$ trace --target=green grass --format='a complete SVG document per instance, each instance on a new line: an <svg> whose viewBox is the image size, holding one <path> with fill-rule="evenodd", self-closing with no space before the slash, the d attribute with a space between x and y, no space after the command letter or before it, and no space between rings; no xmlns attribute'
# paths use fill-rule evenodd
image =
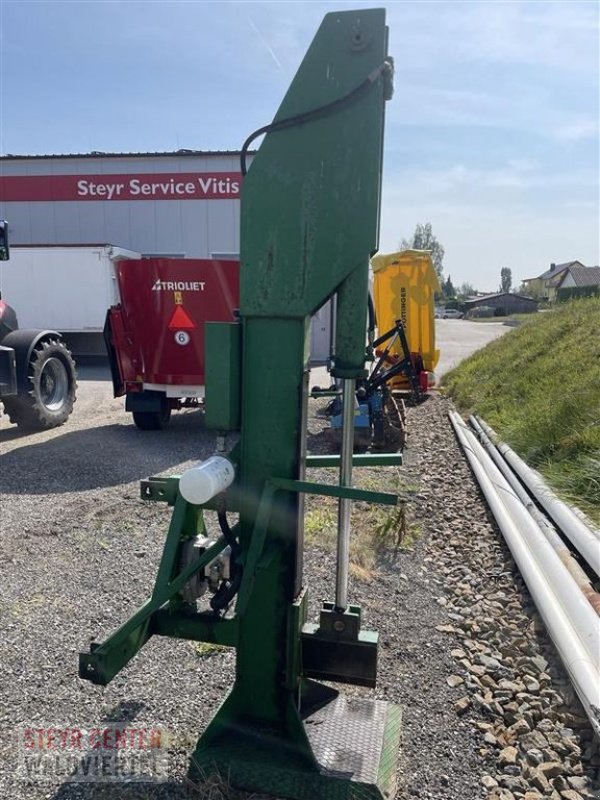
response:
<svg viewBox="0 0 600 800"><path fill-rule="evenodd" d="M198 643L193 643L192 648L195 652L197 656L202 658L218 654L223 652L230 648L215 643L205 642L200 642Z"/></svg>
<svg viewBox="0 0 600 800"><path fill-rule="evenodd" d="M445 376L442 383L462 413L478 413L532 466L540 471L562 497L577 504L600 524L600 297L572 301L546 313L534 315L517 328L474 354Z"/></svg>
<svg viewBox="0 0 600 800"><path fill-rule="evenodd" d="M378 559L384 554L393 551L410 549L420 534L419 530L406 520L404 502L394 507L374 505L360 500L352 504L350 554L350 574L362 582L369 582L375 578ZM337 543L337 500L327 497L309 497L306 501L306 508L304 520L304 540L306 546L319 548L326 551L334 551ZM409 492L409 487L402 485L396 471L387 467L355 470L353 482L356 488L397 493Z"/></svg>
<svg viewBox="0 0 600 800"><path fill-rule="evenodd" d="M304 523L304 531L305 543L309 546L320 546L327 549L335 542L337 534L336 526L337 524L337 519L333 503L330 502L311 509L305 514Z"/></svg>

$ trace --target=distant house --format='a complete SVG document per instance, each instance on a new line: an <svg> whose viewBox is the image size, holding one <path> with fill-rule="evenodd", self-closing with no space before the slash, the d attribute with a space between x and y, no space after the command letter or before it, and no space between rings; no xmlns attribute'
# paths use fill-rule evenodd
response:
<svg viewBox="0 0 600 800"><path fill-rule="evenodd" d="M513 313L532 313L538 311L538 304L537 300L527 297L511 293L495 293L469 300L464 302L465 310L467 315L475 309L485 307L493 310L490 315L499 316L506 316Z"/></svg>
<svg viewBox="0 0 600 800"><path fill-rule="evenodd" d="M574 261L557 264L551 262L550 269L536 277L522 280L525 290L537 299L553 301L556 297L557 280L561 278L563 273L570 268L585 268L581 262L574 260Z"/></svg>
<svg viewBox="0 0 600 800"><path fill-rule="evenodd" d="M559 280L556 285L556 290L577 287L577 288L586 287L593 287L600 286L600 266L591 267L575 266L571 266L562 272Z"/></svg>

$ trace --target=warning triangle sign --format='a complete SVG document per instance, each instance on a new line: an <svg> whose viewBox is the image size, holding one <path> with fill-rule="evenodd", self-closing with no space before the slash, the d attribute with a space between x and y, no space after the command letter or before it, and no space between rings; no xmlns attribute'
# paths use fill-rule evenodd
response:
<svg viewBox="0 0 600 800"><path fill-rule="evenodd" d="M168 326L169 330L176 330L193 329L197 327L195 323L181 305L177 305Z"/></svg>

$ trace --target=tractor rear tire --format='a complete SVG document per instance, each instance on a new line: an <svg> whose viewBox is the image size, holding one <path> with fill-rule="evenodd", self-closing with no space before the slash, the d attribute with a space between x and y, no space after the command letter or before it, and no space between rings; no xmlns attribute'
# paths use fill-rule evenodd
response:
<svg viewBox="0 0 600 800"><path fill-rule="evenodd" d="M171 409L165 398L165 402L161 404L161 411L146 412L136 411L132 412L133 419L136 426L141 430L163 430L169 423L171 415Z"/></svg>
<svg viewBox="0 0 600 800"><path fill-rule="evenodd" d="M62 340L54 336L42 340L36 344L30 356L26 373L27 389L20 391L18 395L3 398L3 404L11 422L26 430L37 431L50 429L64 424L73 410L77 389L75 364L70 352Z"/></svg>

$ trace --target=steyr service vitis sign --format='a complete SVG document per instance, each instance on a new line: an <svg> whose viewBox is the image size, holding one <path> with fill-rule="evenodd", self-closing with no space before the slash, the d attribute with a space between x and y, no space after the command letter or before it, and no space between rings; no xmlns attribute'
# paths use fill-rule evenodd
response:
<svg viewBox="0 0 600 800"><path fill-rule="evenodd" d="M116 201L139 200L192 200L239 199L241 179L240 173L217 172L204 173L177 173L90 175L0 176L0 201Z"/></svg>

